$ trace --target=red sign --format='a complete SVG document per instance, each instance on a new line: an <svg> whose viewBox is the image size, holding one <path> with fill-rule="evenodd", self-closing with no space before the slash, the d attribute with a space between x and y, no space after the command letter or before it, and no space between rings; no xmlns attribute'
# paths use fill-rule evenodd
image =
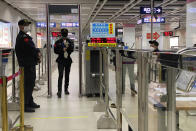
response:
<svg viewBox="0 0 196 131"><path fill-rule="evenodd" d="M61 36L61 33L59 32L52 32L52 37L57 37Z"/></svg>
<svg viewBox="0 0 196 131"><path fill-rule="evenodd" d="M113 38L91 38L91 43L116 43L116 38L115 37Z"/></svg>
<svg viewBox="0 0 196 131"><path fill-rule="evenodd" d="M163 32L163 36L173 36L173 32L171 31L167 31L169 32Z"/></svg>
<svg viewBox="0 0 196 131"><path fill-rule="evenodd" d="M153 39L157 40L160 36L156 31L154 34L153 32ZM151 33L147 33L147 39L151 39Z"/></svg>
<svg viewBox="0 0 196 131"><path fill-rule="evenodd" d="M146 37L147 35L147 39L151 39L151 33L147 33Z"/></svg>

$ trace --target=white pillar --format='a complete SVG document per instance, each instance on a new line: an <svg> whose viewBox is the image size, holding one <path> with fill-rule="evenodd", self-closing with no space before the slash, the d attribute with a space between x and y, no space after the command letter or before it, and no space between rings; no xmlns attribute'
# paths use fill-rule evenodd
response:
<svg viewBox="0 0 196 131"><path fill-rule="evenodd" d="M142 49L152 49L149 44L150 39L147 39L147 33L151 33L151 24L149 23L147 24L143 24L142 27ZM159 42L159 49L162 50L163 48L163 37L160 32L160 24L156 23L154 23L153 26L153 32L155 33L156 32L160 35L161 35L158 39L157 41Z"/></svg>
<svg viewBox="0 0 196 131"><path fill-rule="evenodd" d="M125 24L123 27L123 41L125 44L125 45L129 46L130 49L131 47L134 48L135 48L135 26L133 25L129 25Z"/></svg>
<svg viewBox="0 0 196 131"><path fill-rule="evenodd" d="M187 0L187 10L186 25L186 47L192 47L195 43L196 45L196 16L195 18L196 14L196 0Z"/></svg>

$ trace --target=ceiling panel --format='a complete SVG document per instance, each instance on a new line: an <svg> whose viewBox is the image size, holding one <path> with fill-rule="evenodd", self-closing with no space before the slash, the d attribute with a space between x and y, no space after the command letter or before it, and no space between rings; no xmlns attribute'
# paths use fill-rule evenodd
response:
<svg viewBox="0 0 196 131"><path fill-rule="evenodd" d="M85 27L86 30L88 26L89 28L89 23L95 21L100 21L125 22L136 23L140 18L144 17L144 15L140 15L140 7L143 6L150 6L150 1L148 0L134 0L131 4L129 3L133 0L33 0L6 0L7 2L11 4L15 7L18 8L26 14L32 18L37 21L41 21L45 20L45 5L46 3L55 4L81 4L81 17L82 27ZM186 22L186 0L155 0L155 5L161 5L163 8L163 12L162 16L166 17L167 22L175 22L175 21L180 19L182 22ZM64 19L59 17L60 16L55 16L52 19L60 21L71 21L71 20L65 17Z"/></svg>

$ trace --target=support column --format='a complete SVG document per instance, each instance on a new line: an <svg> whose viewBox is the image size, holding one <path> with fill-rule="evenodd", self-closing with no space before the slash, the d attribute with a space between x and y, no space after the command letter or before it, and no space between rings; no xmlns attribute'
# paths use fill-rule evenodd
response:
<svg viewBox="0 0 196 131"><path fill-rule="evenodd" d="M196 16L195 18L196 12L196 0L187 0L187 10L186 25L186 47L193 47L194 44L196 44L196 36L195 38L196 32Z"/></svg>
<svg viewBox="0 0 196 131"><path fill-rule="evenodd" d="M127 47L128 46L130 48L135 48L135 25L131 24L124 24L123 27L123 41Z"/></svg>

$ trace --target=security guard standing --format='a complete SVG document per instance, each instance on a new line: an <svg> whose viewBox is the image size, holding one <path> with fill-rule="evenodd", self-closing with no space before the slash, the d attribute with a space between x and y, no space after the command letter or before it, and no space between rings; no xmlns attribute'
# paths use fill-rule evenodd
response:
<svg viewBox="0 0 196 131"><path fill-rule="evenodd" d="M37 63L41 61L40 60L41 55L38 49L36 49L35 45L32 39L32 38L26 33L30 31L30 27L28 26L32 23L26 19L23 19L19 21L18 24L20 31L18 35L17 34L15 49L18 62L18 63L20 67L24 67L24 84L25 108L25 112L35 112L34 108L40 108L40 105L38 105L34 102L32 94L33 94L33 89L35 85L36 73L36 69L35 67Z"/></svg>
<svg viewBox="0 0 196 131"><path fill-rule="evenodd" d="M68 30L64 28L65 29L61 29L61 38L55 42L54 47L54 52L59 55L56 61L58 64L58 70L59 74L58 81L58 90L57 94L58 98L61 98L62 86L62 82L64 71L65 69L65 78L64 89L64 93L67 95L69 95L68 87L69 85L69 77L72 61L71 57L70 56L74 49L74 42L66 36L68 36Z"/></svg>

